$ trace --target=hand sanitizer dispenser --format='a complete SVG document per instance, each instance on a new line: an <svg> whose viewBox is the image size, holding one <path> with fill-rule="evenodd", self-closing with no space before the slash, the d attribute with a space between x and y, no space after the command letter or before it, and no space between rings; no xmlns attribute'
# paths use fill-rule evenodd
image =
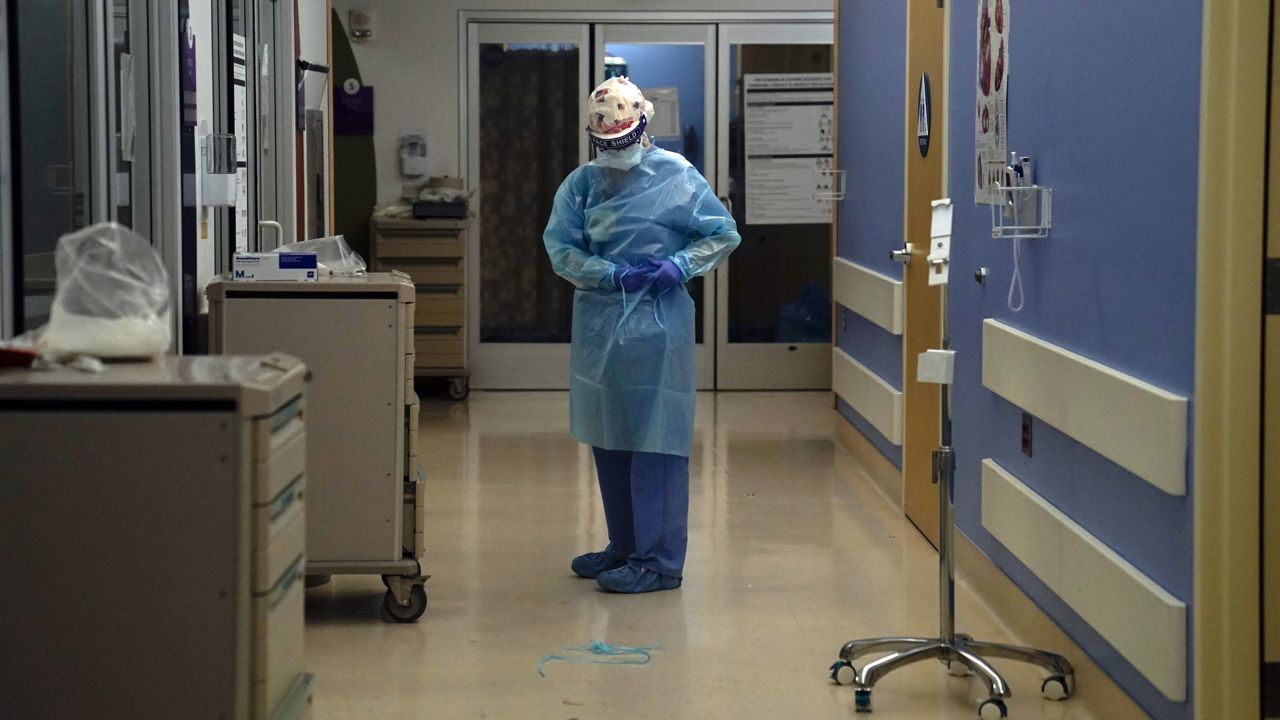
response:
<svg viewBox="0 0 1280 720"><path fill-rule="evenodd" d="M418 178L427 175L427 147L425 134L416 132L406 134L401 136L399 145L400 165L402 176L409 178Z"/></svg>

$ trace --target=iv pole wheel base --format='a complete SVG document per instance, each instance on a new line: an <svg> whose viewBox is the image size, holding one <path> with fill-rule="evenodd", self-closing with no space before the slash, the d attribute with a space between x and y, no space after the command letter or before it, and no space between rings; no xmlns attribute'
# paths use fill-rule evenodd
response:
<svg viewBox="0 0 1280 720"><path fill-rule="evenodd" d="M1041 687L1042 696L1048 700L1059 701L1069 698L1072 694L1068 680L1062 676L1055 675L1045 679Z"/></svg>
<svg viewBox="0 0 1280 720"><path fill-rule="evenodd" d="M839 660L832 664L829 669L830 678L836 685L852 685L856 677L856 669L849 661Z"/></svg>
<svg viewBox="0 0 1280 720"><path fill-rule="evenodd" d="M985 701L979 707L978 714L981 720L1002 720L1008 717L1008 710L1003 700L998 698L993 698Z"/></svg>
<svg viewBox="0 0 1280 720"><path fill-rule="evenodd" d="M871 689L859 688L855 690L855 711L861 713L871 712Z"/></svg>

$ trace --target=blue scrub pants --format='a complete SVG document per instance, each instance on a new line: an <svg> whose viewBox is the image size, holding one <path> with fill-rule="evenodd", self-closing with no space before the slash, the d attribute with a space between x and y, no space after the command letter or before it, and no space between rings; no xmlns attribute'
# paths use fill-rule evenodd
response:
<svg viewBox="0 0 1280 720"><path fill-rule="evenodd" d="M607 450L595 447L594 453L610 543L606 551L653 571L676 578L682 577L687 545L689 481L688 457L642 452Z"/></svg>

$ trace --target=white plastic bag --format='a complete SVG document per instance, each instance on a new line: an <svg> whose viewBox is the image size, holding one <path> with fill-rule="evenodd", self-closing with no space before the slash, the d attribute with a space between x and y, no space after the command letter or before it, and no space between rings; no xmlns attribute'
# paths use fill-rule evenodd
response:
<svg viewBox="0 0 1280 720"><path fill-rule="evenodd" d="M150 358L169 351L172 343L171 302L168 274L159 256L147 241L131 230L115 223L101 223L59 238L56 254L57 285L48 323L37 336L36 345L44 356L59 358L83 355L101 358Z"/></svg>
<svg viewBox="0 0 1280 720"><path fill-rule="evenodd" d="M336 235L288 244L276 248L273 252L316 252L318 264L332 275L341 276L355 276L364 274L367 267L363 258L349 247L343 235Z"/></svg>

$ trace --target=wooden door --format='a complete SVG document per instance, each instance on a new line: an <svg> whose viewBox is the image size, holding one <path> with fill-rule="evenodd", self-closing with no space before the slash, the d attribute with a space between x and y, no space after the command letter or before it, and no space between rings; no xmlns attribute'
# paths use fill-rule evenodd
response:
<svg viewBox="0 0 1280 720"><path fill-rule="evenodd" d="M941 299L939 286L928 285L928 255L931 218L931 202L943 196L946 119L944 115L946 92L945 64L946 10L938 0L908 0L906 97L904 146L905 158L905 241L912 245L913 253L905 272L906 312L904 339L904 391L905 419L903 455L905 514L936 547L938 540L938 494L931 475L931 453L940 443L940 386L916 382L917 356L926 350L941 348ZM921 77L928 74L932 104L929 120L930 138L927 155L922 155L917 140L917 109Z"/></svg>

